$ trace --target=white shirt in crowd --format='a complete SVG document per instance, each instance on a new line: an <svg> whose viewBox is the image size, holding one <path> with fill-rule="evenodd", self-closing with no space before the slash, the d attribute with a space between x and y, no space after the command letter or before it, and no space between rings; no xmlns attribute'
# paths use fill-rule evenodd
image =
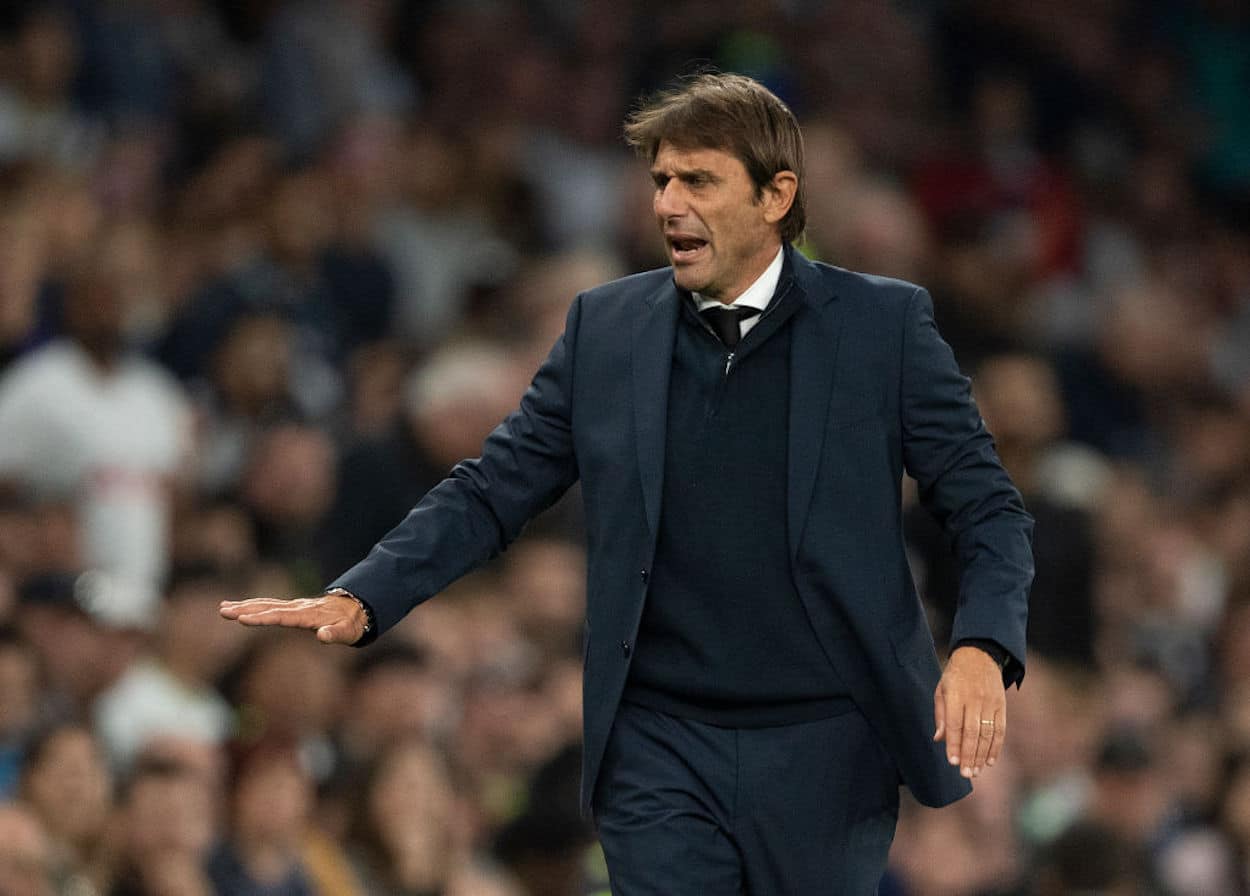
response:
<svg viewBox="0 0 1250 896"><path fill-rule="evenodd" d="M0 381L0 478L12 479L32 490L37 499L72 503L78 511L85 565L117 578L119 600L132 601L132 606L115 608L120 616L131 615L138 622L150 617L167 569L170 479L184 462L191 444L191 413L180 386L157 365L139 357L125 358L107 374L91 362L83 350L71 342L56 342L16 362Z"/></svg>

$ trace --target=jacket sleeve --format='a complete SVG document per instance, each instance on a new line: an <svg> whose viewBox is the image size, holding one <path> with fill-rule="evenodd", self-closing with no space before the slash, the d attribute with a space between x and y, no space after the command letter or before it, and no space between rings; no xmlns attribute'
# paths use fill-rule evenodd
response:
<svg viewBox="0 0 1250 896"><path fill-rule="evenodd" d="M581 302L580 295L570 310L564 332L536 374L517 408L486 438L480 458L459 462L446 479L433 488L362 560L328 586L341 587L365 600L373 611L378 633L384 633L419 603L438 593L450 583L500 553L518 536L528 521L555 502L577 480L578 472L571 431L573 361Z"/></svg>
<svg viewBox="0 0 1250 896"><path fill-rule="evenodd" d="M993 442L972 399L969 380L961 374L951 350L937 332L930 295L918 287L907 306L903 339L900 404L905 468L917 482L921 502L951 536L960 572L959 600L950 642L984 638L1000 645L1011 655L1005 678L1018 683L1024 672L1028 594L1033 576L1032 519L995 452Z"/></svg>

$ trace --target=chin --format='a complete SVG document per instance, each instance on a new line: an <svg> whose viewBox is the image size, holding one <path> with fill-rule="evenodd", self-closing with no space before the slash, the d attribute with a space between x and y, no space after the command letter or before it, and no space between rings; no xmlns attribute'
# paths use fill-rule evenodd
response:
<svg viewBox="0 0 1250 896"><path fill-rule="evenodd" d="M708 285L706 277L700 275L695 271L674 266L673 271L674 282L682 289L692 292L704 292Z"/></svg>

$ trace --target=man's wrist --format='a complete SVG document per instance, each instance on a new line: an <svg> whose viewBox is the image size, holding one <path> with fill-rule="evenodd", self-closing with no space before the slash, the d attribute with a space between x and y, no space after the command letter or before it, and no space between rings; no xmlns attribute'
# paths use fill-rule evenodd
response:
<svg viewBox="0 0 1250 896"><path fill-rule="evenodd" d="M995 663L999 665L1002 674L1004 686L1009 688L1012 684L1019 686L1024 674L1024 668L1021 662L1009 651L998 642L992 639L976 638L966 638L955 642L952 646L952 651L964 647L972 647L980 650L992 658Z"/></svg>
<svg viewBox="0 0 1250 896"><path fill-rule="evenodd" d="M973 647L978 649L990 656L998 666L1000 670L1004 670L1011 658L1010 653L995 641L989 639L972 638L960 640L955 646L956 649L963 647Z"/></svg>
<svg viewBox="0 0 1250 896"><path fill-rule="evenodd" d="M364 617L364 624L361 636L355 643L362 644L373 639L376 628L374 614L370 605L357 595L344 588L335 586L324 591L326 595L338 595L347 597L354 601L360 607Z"/></svg>

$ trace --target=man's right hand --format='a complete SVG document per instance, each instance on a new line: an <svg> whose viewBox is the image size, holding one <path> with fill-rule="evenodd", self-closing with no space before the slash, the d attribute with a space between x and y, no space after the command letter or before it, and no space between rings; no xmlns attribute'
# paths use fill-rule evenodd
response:
<svg viewBox="0 0 1250 896"><path fill-rule="evenodd" d="M313 598L287 599L256 598L239 601L223 601L218 608L221 616L248 626L275 626L300 628L314 630L319 641L328 644L354 644L364 635L367 622L365 611L357 600L344 594L328 594Z"/></svg>

